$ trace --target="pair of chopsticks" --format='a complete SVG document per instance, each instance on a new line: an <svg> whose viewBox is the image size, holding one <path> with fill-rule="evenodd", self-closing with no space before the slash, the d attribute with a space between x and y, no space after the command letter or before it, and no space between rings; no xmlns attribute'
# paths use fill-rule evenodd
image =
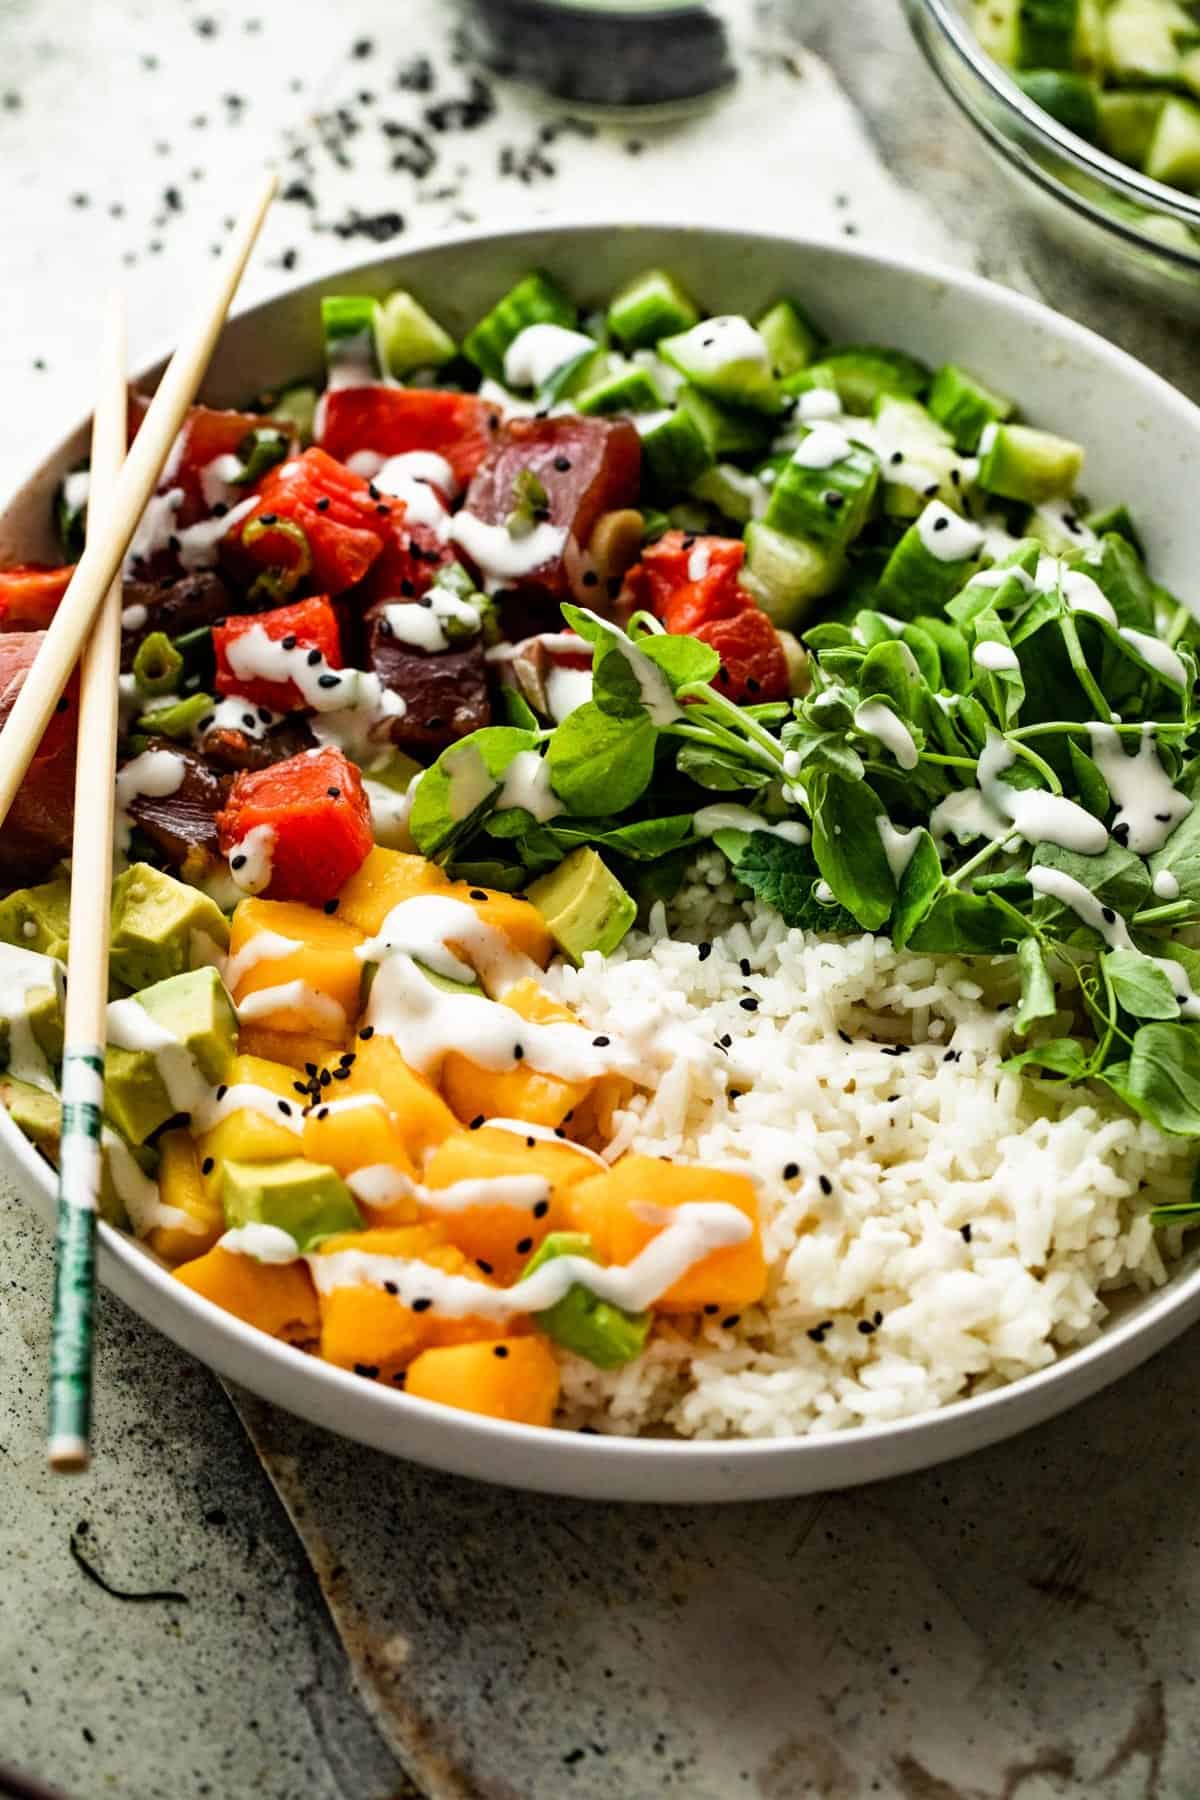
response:
<svg viewBox="0 0 1200 1800"><path fill-rule="evenodd" d="M118 294L107 312L94 417L86 547L0 735L0 823L6 816L72 671L82 657L73 833L54 1304L51 1344L48 1454L51 1467L64 1473L85 1470L90 1460L93 1316L97 1211L102 1171L102 1122L119 673L121 634L121 565L205 371L276 187L276 177L266 175L234 230L211 291L171 360L128 453L124 306Z"/></svg>

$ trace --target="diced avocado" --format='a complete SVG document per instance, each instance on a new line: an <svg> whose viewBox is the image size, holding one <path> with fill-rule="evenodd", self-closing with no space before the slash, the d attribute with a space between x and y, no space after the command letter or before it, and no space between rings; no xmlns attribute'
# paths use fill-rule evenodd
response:
<svg viewBox="0 0 1200 1800"><path fill-rule="evenodd" d="M105 1058L105 1105L107 1115L133 1145L141 1144L169 1119L192 1108L205 1084L219 1084L227 1075L237 1050L237 1014L215 968L205 967L175 976L148 988L128 1000L109 1006L110 1039ZM148 1015L149 1030L143 1034L128 1008L139 1008ZM152 1040L164 1033L174 1042L143 1044L133 1041L144 1035Z"/></svg>
<svg viewBox="0 0 1200 1800"><path fill-rule="evenodd" d="M712 464L714 457L706 438L691 414L680 406L670 411L650 415L644 425L639 425L643 462L658 492L667 497L687 487Z"/></svg>
<svg viewBox="0 0 1200 1800"><path fill-rule="evenodd" d="M724 315L703 320L690 330L659 341L658 354L702 392L731 404L772 413L779 410L780 394L765 341L743 316Z"/></svg>
<svg viewBox="0 0 1200 1800"><path fill-rule="evenodd" d="M1101 147L1117 158L1138 167L1143 165L1167 95L1161 91L1115 90L1101 93L1098 98L1098 137Z"/></svg>
<svg viewBox="0 0 1200 1800"><path fill-rule="evenodd" d="M215 902L201 891L141 862L122 872L113 885L110 972L127 987L136 991L211 959L212 952L226 949L229 938L229 925Z"/></svg>
<svg viewBox="0 0 1200 1800"><path fill-rule="evenodd" d="M770 442L774 422L763 414L721 403L690 384L686 384L679 390L678 405L691 416L703 435L712 456L719 459L726 456L761 454Z"/></svg>
<svg viewBox="0 0 1200 1800"><path fill-rule="evenodd" d="M459 981L436 970L420 960L416 959L423 975L438 989L451 994L486 997L485 990L477 978L464 981Z"/></svg>
<svg viewBox="0 0 1200 1800"><path fill-rule="evenodd" d="M1068 497L1073 491L1083 466L1083 447L1048 432L1021 425L994 424L985 428L979 447L980 460L979 481L981 488L1005 498L1037 505L1051 499Z"/></svg>
<svg viewBox="0 0 1200 1800"><path fill-rule="evenodd" d="M70 888L65 876L37 886L16 890L0 900L0 941L36 951L64 962L67 958Z"/></svg>
<svg viewBox="0 0 1200 1800"><path fill-rule="evenodd" d="M637 1357L643 1350L653 1321L650 1312L630 1313L598 1297L584 1283L576 1282L556 1304L533 1315L542 1331L566 1349L605 1369L619 1367ZM589 1236L579 1233L556 1232L546 1237L523 1271L520 1280L526 1280L547 1263L567 1255L598 1261Z"/></svg>
<svg viewBox="0 0 1200 1800"><path fill-rule="evenodd" d="M989 423L1009 420L1014 410L1014 402L986 386L959 365L951 363L942 366L936 373L930 390L928 405L930 414L951 433L956 447L963 453L974 453L978 446L981 434Z"/></svg>
<svg viewBox="0 0 1200 1800"><path fill-rule="evenodd" d="M651 347L664 337L686 331L700 319L699 309L669 273L658 270L650 270L634 278L619 290L610 303L607 318L609 330L626 348Z"/></svg>
<svg viewBox="0 0 1200 1800"><path fill-rule="evenodd" d="M39 1087L53 1086L53 1068L60 1062L63 1048L62 1008L65 972L61 961L18 946L0 943L0 1065L13 1077Z"/></svg>
<svg viewBox="0 0 1200 1800"><path fill-rule="evenodd" d="M847 567L842 553L821 547L803 539L790 537L757 519L746 526L747 559L742 583L778 627L792 627L807 613L813 601L834 592Z"/></svg>
<svg viewBox="0 0 1200 1800"><path fill-rule="evenodd" d="M61 1133L61 1103L58 1095L20 1080L6 1076L0 1078L0 1099L13 1121L40 1151L52 1160L56 1161Z"/></svg>
<svg viewBox="0 0 1200 1800"><path fill-rule="evenodd" d="M887 393L916 398L928 388L931 372L922 362L900 351L876 346L849 346L823 353L820 366L823 382L831 380L846 410L853 413L871 414L881 394Z"/></svg>
<svg viewBox="0 0 1200 1800"><path fill-rule="evenodd" d="M583 846L571 852L557 868L529 885L528 896L541 913L558 946L579 965L588 950L608 955L620 944L636 917L636 903L591 847Z"/></svg>
<svg viewBox="0 0 1200 1800"><path fill-rule="evenodd" d="M397 289L382 304L378 325L378 334L386 367L391 376L402 377L417 369L440 367L454 358L457 353L455 342L409 293Z"/></svg>
<svg viewBox="0 0 1200 1800"><path fill-rule="evenodd" d="M267 1164L253 1164L226 1160L222 1169L222 1194L226 1222L231 1229L255 1223L271 1225L291 1235L303 1255L331 1235L363 1229L363 1219L349 1191L334 1169L299 1158Z"/></svg>
<svg viewBox="0 0 1200 1800"><path fill-rule="evenodd" d="M1094 83L1085 76L1072 72L1053 70L1031 70L1017 76L1018 83L1029 99L1066 128L1090 142L1097 141L1099 129L1097 93Z"/></svg>
<svg viewBox="0 0 1200 1800"><path fill-rule="evenodd" d="M1190 192L1200 191L1200 103L1172 96L1164 105L1145 156L1145 173L1151 178Z"/></svg>
<svg viewBox="0 0 1200 1800"><path fill-rule="evenodd" d="M1178 74L1180 59L1177 37L1195 29L1186 10L1174 0L1114 0L1105 17L1105 30L1108 66L1115 84L1141 86L1172 83Z"/></svg>
<svg viewBox="0 0 1200 1800"><path fill-rule="evenodd" d="M756 323L756 327L766 343L773 368L778 377L784 378L809 365L823 341L822 335L804 310L794 301L785 298L772 306Z"/></svg>
<svg viewBox="0 0 1200 1800"><path fill-rule="evenodd" d="M597 379L573 394L572 399L576 411L583 415L622 413L640 413L661 409L663 398L649 372L636 364L615 362Z"/></svg>
<svg viewBox="0 0 1200 1800"><path fill-rule="evenodd" d="M552 277L536 270L516 284L475 327L463 343L464 354L488 376L503 381L505 354L516 337L531 324L546 323L574 327L578 310Z"/></svg>

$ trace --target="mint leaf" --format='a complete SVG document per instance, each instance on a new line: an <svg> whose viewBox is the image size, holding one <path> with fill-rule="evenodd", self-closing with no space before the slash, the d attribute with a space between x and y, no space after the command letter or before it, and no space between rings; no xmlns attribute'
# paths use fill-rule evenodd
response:
<svg viewBox="0 0 1200 1800"><path fill-rule="evenodd" d="M788 926L841 935L857 934L861 928L853 915L837 903L822 903L813 893L822 876L810 847L793 843L761 830L748 835L739 854L732 861L732 872L737 880L750 888L758 899L773 908Z"/></svg>

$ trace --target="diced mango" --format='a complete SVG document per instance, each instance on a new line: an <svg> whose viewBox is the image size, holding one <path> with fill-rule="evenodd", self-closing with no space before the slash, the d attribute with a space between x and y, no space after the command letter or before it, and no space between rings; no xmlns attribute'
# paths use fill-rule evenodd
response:
<svg viewBox="0 0 1200 1800"><path fill-rule="evenodd" d="M566 1126L568 1136L574 1141L601 1148L614 1134L616 1113L627 1107L635 1089L631 1080L616 1074L608 1074L599 1078L577 1106Z"/></svg>
<svg viewBox="0 0 1200 1800"><path fill-rule="evenodd" d="M187 1131L177 1130L162 1134L158 1142L160 1157L158 1180L162 1203L185 1215L187 1222L177 1225L158 1225L151 1230L147 1240L151 1248L169 1264L178 1264L202 1255L211 1249L225 1229L223 1212L213 1187L202 1178L196 1146Z"/></svg>
<svg viewBox="0 0 1200 1800"><path fill-rule="evenodd" d="M239 1006L252 995L299 982L312 992L309 1001L282 1004L250 1021L281 1031L313 1034L331 1038L349 1034L359 1014L363 965L354 952L364 936L352 923L313 907L294 902L269 901L254 897L241 901L233 913L230 940L230 965L235 974L231 993ZM289 954L263 956L237 972L237 959L263 934L292 941L297 947Z"/></svg>
<svg viewBox="0 0 1200 1800"><path fill-rule="evenodd" d="M458 1122L433 1085L407 1065L393 1039L376 1031L367 1041L360 1036L355 1045L355 1059L348 1079L340 1086L343 1094L377 1094L397 1120L405 1146L414 1165L420 1170L429 1150L458 1128Z"/></svg>
<svg viewBox="0 0 1200 1800"><path fill-rule="evenodd" d="M339 896L338 917L368 935L377 934L388 912L402 901L420 894L447 890L451 883L438 866L421 856L376 846L342 889Z"/></svg>
<svg viewBox="0 0 1200 1800"><path fill-rule="evenodd" d="M239 1050L246 1055L283 1064L302 1073L307 1073L309 1064L316 1069L335 1064L344 1047L344 1041L331 1042L309 1033L282 1031L269 1026L251 1023L242 1025L239 1031Z"/></svg>
<svg viewBox="0 0 1200 1800"><path fill-rule="evenodd" d="M559 1370L553 1354L542 1337L509 1338L424 1350L410 1364L404 1386L409 1395L504 1420L535 1426L551 1425L559 1391Z"/></svg>
<svg viewBox="0 0 1200 1800"><path fill-rule="evenodd" d="M428 1215L440 1221L449 1240L504 1285L511 1283L547 1233L560 1227L563 1217L563 1196L570 1185L596 1173L595 1162L566 1143L527 1140L511 1132L484 1127L476 1131L458 1131L435 1149L425 1169L424 1185L434 1191L457 1184L513 1176L539 1177L547 1190L534 1205L516 1205L493 1202L441 1210L432 1202Z"/></svg>
<svg viewBox="0 0 1200 1800"><path fill-rule="evenodd" d="M456 1316L431 1308L414 1310L379 1286L365 1284L335 1288L319 1296L321 1323L320 1355L341 1367L391 1380L422 1350L428 1347L463 1343L497 1335L496 1319L473 1315ZM462 1275L489 1287L461 1251L447 1243L438 1226L417 1225L398 1228L379 1228L327 1238L319 1248L322 1258L348 1250L424 1263L447 1274Z"/></svg>
<svg viewBox="0 0 1200 1800"><path fill-rule="evenodd" d="M514 948L544 969L554 951L554 942L541 913L533 903L516 895L480 887L464 882L455 882L450 887L448 896L470 905L482 920L504 933Z"/></svg>
<svg viewBox="0 0 1200 1800"><path fill-rule="evenodd" d="M441 1084L447 1102L462 1121L468 1123L476 1117L507 1117L557 1127L569 1116L591 1090L592 1081L570 1082L540 1071L525 1061L504 1072L484 1069L471 1061L468 1052L450 1051L443 1061ZM504 994L502 1004L534 1023L577 1022L572 1013L529 980L517 983Z"/></svg>
<svg viewBox="0 0 1200 1800"><path fill-rule="evenodd" d="M176 1280L254 1327L297 1346L311 1344L319 1337L320 1325L316 1294L306 1265L300 1261L288 1264L266 1264L246 1255L216 1247L172 1272Z"/></svg>
<svg viewBox="0 0 1200 1800"><path fill-rule="evenodd" d="M345 1178L362 1169L386 1166L412 1181L416 1174L400 1124L381 1102L369 1103L369 1095L335 1099L318 1105L306 1118L303 1139L305 1156L312 1160L332 1167ZM405 1225L418 1219L417 1202L409 1195L403 1194L375 1205L361 1195L356 1195L373 1225Z"/></svg>
<svg viewBox="0 0 1200 1800"><path fill-rule="evenodd" d="M223 1160L257 1162L281 1160L298 1155L305 1095L297 1091L298 1075L293 1068L253 1056L240 1054L232 1062L226 1087L248 1086L265 1090L276 1098L273 1108L264 1099L262 1107L240 1107L198 1136L196 1143L203 1173L217 1183Z"/></svg>
<svg viewBox="0 0 1200 1800"><path fill-rule="evenodd" d="M673 1208L689 1202L721 1202L736 1207L752 1221L753 1231L743 1242L711 1252L698 1261L653 1304L659 1312L684 1312L715 1304L729 1311L758 1301L765 1291L766 1275L755 1190L749 1178L730 1171L669 1162L633 1153L620 1159L607 1173L570 1187L564 1200L570 1228L588 1234L602 1263L629 1264L663 1227L639 1215L642 1208Z"/></svg>

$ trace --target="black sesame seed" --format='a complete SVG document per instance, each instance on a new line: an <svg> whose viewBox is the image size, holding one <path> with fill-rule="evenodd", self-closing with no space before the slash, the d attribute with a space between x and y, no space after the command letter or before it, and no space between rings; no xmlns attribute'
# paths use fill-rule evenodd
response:
<svg viewBox="0 0 1200 1800"><path fill-rule="evenodd" d="M742 975L748 977L751 972L751 965L748 958L742 957L739 962L739 968Z"/></svg>
<svg viewBox="0 0 1200 1800"><path fill-rule="evenodd" d="M528 1148L534 1148L536 1139L532 1136L527 1136L525 1140L526 1146Z"/></svg>
<svg viewBox="0 0 1200 1800"><path fill-rule="evenodd" d="M751 997L747 997L742 999L739 1003L740 1008L748 1012L754 1012L758 1010L759 1002L756 998Z"/></svg>
<svg viewBox="0 0 1200 1800"><path fill-rule="evenodd" d="M572 466L569 458L563 455L555 456L553 467L560 472L568 472Z"/></svg>
<svg viewBox="0 0 1200 1800"><path fill-rule="evenodd" d="M317 649L314 649L309 652L306 660L309 666L316 667L322 662L323 658L321 651Z"/></svg>
<svg viewBox="0 0 1200 1800"><path fill-rule="evenodd" d="M485 1115L478 1115L470 1121L469 1128L474 1131L480 1129L485 1123Z"/></svg>
<svg viewBox="0 0 1200 1800"><path fill-rule="evenodd" d="M228 1092L228 1087L223 1084L216 1089L216 1097L218 1101L222 1101Z"/></svg>
<svg viewBox="0 0 1200 1800"><path fill-rule="evenodd" d="M325 496L320 496L315 503L315 509L321 512L328 511L330 504L330 499Z"/></svg>
<svg viewBox="0 0 1200 1800"><path fill-rule="evenodd" d="M477 1267L484 1273L490 1275L493 1273L493 1265L483 1259L476 1259Z"/></svg>
<svg viewBox="0 0 1200 1800"><path fill-rule="evenodd" d="M267 709L263 708L259 708L257 712L258 720L264 725L269 726L272 722L272 713Z"/></svg>
<svg viewBox="0 0 1200 1800"><path fill-rule="evenodd" d="M830 510L838 510L845 504L845 496L836 490L827 490L822 497L825 507Z"/></svg>
<svg viewBox="0 0 1200 1800"><path fill-rule="evenodd" d="M339 1067L331 1072L332 1080L342 1081L348 1078L351 1072L349 1068L343 1067Z"/></svg>
<svg viewBox="0 0 1200 1800"><path fill-rule="evenodd" d="M949 521L945 516L936 518L933 522L933 531L943 531L948 527Z"/></svg>
<svg viewBox="0 0 1200 1800"><path fill-rule="evenodd" d="M610 577L606 584L606 590L609 597L613 599L617 598L621 591L623 583L621 577Z"/></svg>
<svg viewBox="0 0 1200 1800"><path fill-rule="evenodd" d="M324 689L331 689L340 685L341 681L341 676L331 673L323 673L318 678L318 686Z"/></svg>
<svg viewBox="0 0 1200 1800"><path fill-rule="evenodd" d="M325 1068L320 1071L319 1082L322 1087L330 1085L332 1078L329 1069Z"/></svg>
<svg viewBox="0 0 1200 1800"><path fill-rule="evenodd" d="M483 890L476 888L469 889L469 898L474 901L481 902L485 902L488 898L487 893Z"/></svg>
<svg viewBox="0 0 1200 1800"><path fill-rule="evenodd" d="M297 636L293 633L288 633L281 641L281 647L286 651L294 650L297 644Z"/></svg>
<svg viewBox="0 0 1200 1800"><path fill-rule="evenodd" d="M972 1240L972 1226L969 1222L960 1227L960 1233L965 1243L969 1244Z"/></svg>
<svg viewBox="0 0 1200 1800"><path fill-rule="evenodd" d="M385 1280L384 1284L384 1290L391 1295L396 1296L399 1291L397 1284L389 1280Z"/></svg>
<svg viewBox="0 0 1200 1800"><path fill-rule="evenodd" d="M783 1173L783 1180L788 1181L796 1179L800 1172L798 1163L790 1162L784 1166Z"/></svg>
<svg viewBox="0 0 1200 1800"><path fill-rule="evenodd" d="M340 903L336 897L324 903L323 910L326 915L331 916L336 912ZM330 790L331 793L336 793L338 790Z"/></svg>
<svg viewBox="0 0 1200 1800"><path fill-rule="evenodd" d="M706 1304L703 1308L705 1315L710 1316L716 1315L720 1311L720 1307L715 1304Z"/></svg>
<svg viewBox="0 0 1200 1800"><path fill-rule="evenodd" d="M831 1181L826 1175L821 1174L818 1179L819 1186L823 1194L828 1197L833 1193L833 1186Z"/></svg>
<svg viewBox="0 0 1200 1800"><path fill-rule="evenodd" d="M311 1077L316 1077L318 1070L317 1065L312 1062L306 1062L304 1066L307 1074Z"/></svg>
<svg viewBox="0 0 1200 1800"><path fill-rule="evenodd" d="M1154 815L1156 822L1166 823L1170 822L1171 815L1169 812L1156 814ZM1116 835L1115 830L1113 835Z"/></svg>
<svg viewBox="0 0 1200 1800"><path fill-rule="evenodd" d="M247 861L246 854L239 854L231 857L231 868L236 871L244 867Z"/></svg>
<svg viewBox="0 0 1200 1800"><path fill-rule="evenodd" d="M368 1041L374 1036L375 1028L371 1025L367 1025L361 1029L358 1035L361 1041Z"/></svg>
<svg viewBox="0 0 1200 1800"><path fill-rule="evenodd" d="M273 513L265 513L260 515L259 522L264 527L272 526L278 522L278 516Z"/></svg>
<svg viewBox="0 0 1200 1800"><path fill-rule="evenodd" d="M582 577L582 582L584 586L589 588L597 586L599 582L599 575L593 570L586 570Z"/></svg>
<svg viewBox="0 0 1200 1800"><path fill-rule="evenodd" d="M733 1041L731 1034L724 1034L718 1041L723 1048L727 1049L731 1047Z"/></svg>
<svg viewBox="0 0 1200 1800"><path fill-rule="evenodd" d="M889 461L893 466L897 466L903 462L903 453L900 451L894 451L890 456Z"/></svg>
<svg viewBox="0 0 1200 1800"><path fill-rule="evenodd" d="M549 1213L549 1202L544 1200L536 1203L532 1210L534 1218L539 1219L543 1218Z"/></svg>
<svg viewBox="0 0 1200 1800"><path fill-rule="evenodd" d="M703 963L711 954L712 950L712 943L705 941L699 944L697 948L698 960Z"/></svg>
<svg viewBox="0 0 1200 1800"><path fill-rule="evenodd" d="M242 715L242 722L247 728L252 730L257 722L255 714L251 713L246 713Z"/></svg>
<svg viewBox="0 0 1200 1800"><path fill-rule="evenodd" d="M341 1053L339 1057L339 1062L340 1066L347 1068L351 1067L356 1059L356 1053L350 1051Z"/></svg>
<svg viewBox="0 0 1200 1800"><path fill-rule="evenodd" d="M1116 916L1115 912L1111 907L1105 906L1102 909L1102 917L1105 922L1111 924L1115 922Z"/></svg>
<svg viewBox="0 0 1200 1800"><path fill-rule="evenodd" d="M318 1121L322 1121L329 1116L330 1110L329 1106L323 1106L316 1112L316 1117Z"/></svg>
<svg viewBox="0 0 1200 1800"><path fill-rule="evenodd" d="M524 1056L524 1049L522 1044L516 1043L513 1048L513 1053L515 1060L519 1062L523 1060Z"/></svg>
<svg viewBox="0 0 1200 1800"><path fill-rule="evenodd" d="M340 799L341 795L340 787L336 786L331 786L327 788L327 795L332 799ZM322 681L329 679L323 677Z"/></svg>
<svg viewBox="0 0 1200 1800"><path fill-rule="evenodd" d="M211 1174L215 1166L214 1158L210 1156L206 1156L201 1163L201 1171L202 1175L207 1176Z"/></svg>
<svg viewBox="0 0 1200 1800"><path fill-rule="evenodd" d="M533 1238L527 1236L518 1241L516 1248L516 1253L522 1255L526 1254L533 1249Z"/></svg>
<svg viewBox="0 0 1200 1800"><path fill-rule="evenodd" d="M872 1322L865 1320L860 1320L857 1325L857 1329L859 1333L866 1336L872 1335L876 1328Z"/></svg>
<svg viewBox="0 0 1200 1800"><path fill-rule="evenodd" d="M923 489L924 497L930 499L936 498L939 491L939 484L935 482Z"/></svg>
<svg viewBox="0 0 1200 1800"><path fill-rule="evenodd" d="M411 1310L415 1313L422 1313L428 1311L432 1305L432 1299L425 1297L420 1297L413 1300L411 1304Z"/></svg>
<svg viewBox="0 0 1200 1800"><path fill-rule="evenodd" d="M740 1314L735 1313L723 1318L721 1322L722 1329L730 1330L736 1327L740 1322Z"/></svg>
<svg viewBox="0 0 1200 1800"><path fill-rule="evenodd" d="M286 1116L290 1117L292 1113L292 1107L290 1103L285 1100L281 1099L277 1102L279 1111Z"/></svg>
<svg viewBox="0 0 1200 1800"><path fill-rule="evenodd" d="M493 1351L493 1355L499 1359L506 1359L509 1353L507 1347L503 1345L495 1345Z"/></svg>
<svg viewBox="0 0 1200 1800"><path fill-rule="evenodd" d="M308 1084L298 1080L293 1082L293 1090L303 1096L307 1097L309 1092Z"/></svg>
<svg viewBox="0 0 1200 1800"><path fill-rule="evenodd" d="M847 1045L853 1045L853 1040L849 1034L839 1027L837 1034L840 1040Z"/></svg>
<svg viewBox="0 0 1200 1800"><path fill-rule="evenodd" d="M603 1034L593 1038L593 1046L602 1048L609 1046L611 1041L608 1036Z"/></svg>
<svg viewBox="0 0 1200 1800"><path fill-rule="evenodd" d="M378 1378L380 1370L378 1366L359 1363L354 1364L354 1373L359 1376L373 1380Z"/></svg>

